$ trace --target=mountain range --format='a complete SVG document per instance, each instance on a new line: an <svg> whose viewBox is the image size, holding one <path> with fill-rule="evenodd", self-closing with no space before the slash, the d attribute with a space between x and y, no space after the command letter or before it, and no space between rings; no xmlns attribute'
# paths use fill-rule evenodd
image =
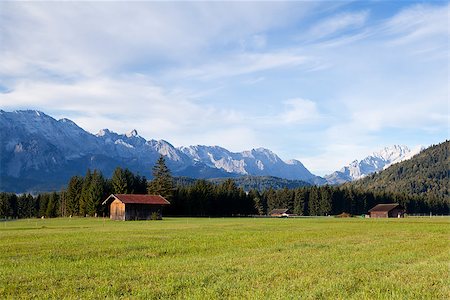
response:
<svg viewBox="0 0 450 300"><path fill-rule="evenodd" d="M448 213L448 208L450 205L449 189L450 183L450 173L449 169L450 163L449 153L450 147L450 141L446 141L439 144L430 146L412 158L393 165L381 172L371 174L359 180L346 184L358 189L363 189L375 192L392 193L397 194L402 193L410 196L414 195L426 200L429 206L440 207L440 211ZM419 200L415 209L419 211L424 211L424 208L417 208L421 205Z"/></svg>
<svg viewBox="0 0 450 300"><path fill-rule="evenodd" d="M0 190L15 192L42 191L59 189L66 184L69 178L74 175L83 175L88 168L100 170L108 178L118 165L151 178L151 169L159 156L164 155L168 166L174 175L195 178L213 178L251 176L272 176L287 179L304 181L310 184L336 184L361 178L373 172L379 171L391 164L411 157L415 152L404 146L392 146L360 161L356 161L336 172L323 178L313 174L298 160L284 161L271 151L263 147L236 153L218 146L206 146L200 145L178 148L163 140L146 140L133 130L125 134L119 134L103 128L96 134L89 133L67 118L57 120L39 111L27 110L8 112L0 110Z"/></svg>
<svg viewBox="0 0 450 300"><path fill-rule="evenodd" d="M328 183L334 185L357 180L365 177L370 174L386 169L392 165L411 158L426 148L420 146L412 150L406 146L394 145L395 146L386 147L361 160L355 160L350 164L331 174L324 176Z"/></svg>

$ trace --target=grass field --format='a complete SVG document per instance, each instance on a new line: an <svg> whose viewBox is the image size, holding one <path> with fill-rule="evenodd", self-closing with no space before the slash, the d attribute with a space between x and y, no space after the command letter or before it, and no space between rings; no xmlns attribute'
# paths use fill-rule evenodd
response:
<svg viewBox="0 0 450 300"><path fill-rule="evenodd" d="M221 219L167 218L162 221L138 221L124 222L90 218L84 219L73 219L20 220L0 223L0 298L84 298L156 298L171 299L175 298L214 299L232 298L271 299L449 299L449 238L449 218L359 219L312 218L292 219L247 219L229 218Z"/></svg>

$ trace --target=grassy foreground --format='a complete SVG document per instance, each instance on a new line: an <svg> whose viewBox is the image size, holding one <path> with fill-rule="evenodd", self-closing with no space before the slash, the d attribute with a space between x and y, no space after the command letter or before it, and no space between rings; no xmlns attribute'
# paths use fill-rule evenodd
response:
<svg viewBox="0 0 450 300"><path fill-rule="evenodd" d="M21 220L0 223L0 298L56 298L164 298L221 299L225 298L278 299L449 299L449 235L449 218L365 219L306 218L302 219L239 219L235 218L217 219L167 218L162 221L138 221L124 222L90 218L86 219L71 219Z"/></svg>

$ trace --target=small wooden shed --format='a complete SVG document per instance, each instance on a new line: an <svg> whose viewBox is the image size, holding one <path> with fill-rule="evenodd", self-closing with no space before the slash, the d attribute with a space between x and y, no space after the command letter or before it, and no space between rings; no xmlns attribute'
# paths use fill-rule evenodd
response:
<svg viewBox="0 0 450 300"><path fill-rule="evenodd" d="M288 217L289 215L289 209L284 209L284 208L282 209L274 209L270 212L270 216L275 217Z"/></svg>
<svg viewBox="0 0 450 300"><path fill-rule="evenodd" d="M374 207L368 211L370 215L371 218L400 218L404 216L405 210L402 206L397 203L391 203L389 204L379 204Z"/></svg>
<svg viewBox="0 0 450 300"><path fill-rule="evenodd" d="M165 198L159 195L131 194L111 194L101 205L109 205L110 218L114 220L149 220L153 218L162 219L162 208L171 203L165 199Z"/></svg>

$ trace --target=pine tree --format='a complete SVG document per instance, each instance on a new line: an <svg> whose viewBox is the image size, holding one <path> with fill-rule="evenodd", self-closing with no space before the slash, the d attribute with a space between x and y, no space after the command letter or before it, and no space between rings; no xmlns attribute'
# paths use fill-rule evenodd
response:
<svg viewBox="0 0 450 300"><path fill-rule="evenodd" d="M332 209L332 192L328 185L320 188L320 197L319 210L318 214L321 215L328 215L331 213Z"/></svg>
<svg viewBox="0 0 450 300"><path fill-rule="evenodd" d="M308 205L309 215L314 216L320 215L320 196L318 187L313 186L310 191L309 197L309 201Z"/></svg>
<svg viewBox="0 0 450 300"><path fill-rule="evenodd" d="M160 156L152 170L153 180L149 184L147 190L149 194L153 194L160 195L170 201L173 195L174 189L174 185L172 176L170 171L168 167L166 166L164 156L160 154Z"/></svg>
<svg viewBox="0 0 450 300"><path fill-rule="evenodd" d="M88 168L86 175L83 180L82 188L81 193L79 204L79 214L84 217L87 213L87 207L90 201L91 201L90 196L90 188L92 180L92 174L90 170Z"/></svg>
<svg viewBox="0 0 450 300"><path fill-rule="evenodd" d="M82 188L83 183L83 179L81 177L77 176L73 176L70 180L65 194L65 198L67 213L69 215L78 215L79 213L79 204Z"/></svg>
<svg viewBox="0 0 450 300"><path fill-rule="evenodd" d="M269 213L274 209L279 209L280 207L279 202L279 198L276 192L273 188L269 188L266 192L265 190L264 196L266 197L267 205L267 212Z"/></svg>
<svg viewBox="0 0 450 300"><path fill-rule="evenodd" d="M248 193L248 197L253 201L255 210L258 215L263 215L266 213L265 210L263 203L262 198L258 191L254 189L253 189Z"/></svg>
<svg viewBox="0 0 450 300"><path fill-rule="evenodd" d="M48 196L48 200L46 210L45 216L50 218L55 217L58 215L58 207L59 197L57 193L55 191Z"/></svg>
<svg viewBox="0 0 450 300"><path fill-rule="evenodd" d="M295 190L294 201L294 208L293 213L301 216L305 214L305 203L307 202L306 200L308 196L307 194L307 190L304 188L300 188Z"/></svg>
<svg viewBox="0 0 450 300"><path fill-rule="evenodd" d="M86 208L87 214L93 216L97 213L99 213L101 209L100 205L102 200L105 195L105 182L103 177L100 171L95 170L92 176L88 194L90 195L86 204Z"/></svg>
<svg viewBox="0 0 450 300"><path fill-rule="evenodd" d="M115 170L111 179L112 191L115 194L124 194L131 193L130 187L128 184L127 176L124 170L119 167L118 166Z"/></svg>
<svg viewBox="0 0 450 300"><path fill-rule="evenodd" d="M0 194L0 218L6 217L13 217L14 215L13 208L14 204L17 200L17 196L15 194L9 193L4 193L4 192Z"/></svg>
<svg viewBox="0 0 450 300"><path fill-rule="evenodd" d="M40 217L45 216L43 217L48 217L47 212L48 205L49 199L49 195L47 194L41 194L43 195L39 195L38 200L39 198L39 215Z"/></svg>

